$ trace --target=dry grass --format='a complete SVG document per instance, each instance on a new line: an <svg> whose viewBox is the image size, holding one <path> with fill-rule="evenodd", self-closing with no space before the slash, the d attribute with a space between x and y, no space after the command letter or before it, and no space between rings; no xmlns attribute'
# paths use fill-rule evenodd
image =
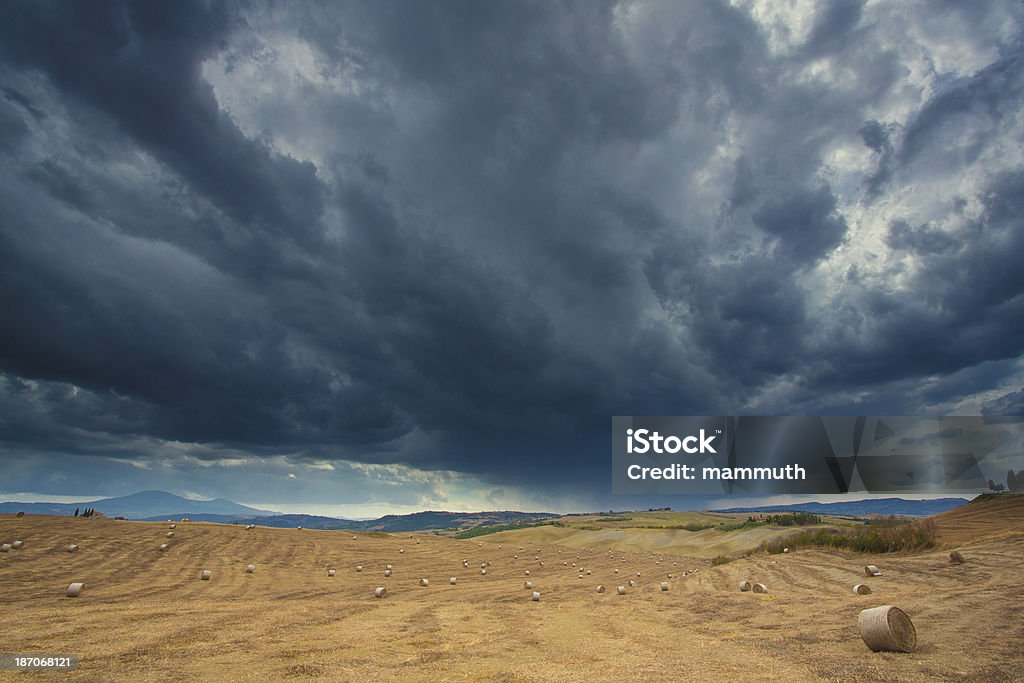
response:
<svg viewBox="0 0 1024 683"><path fill-rule="evenodd" d="M0 602L4 609L3 649L10 652L79 654L81 662L78 673L32 674L33 680L131 681L254 680L566 681L675 680L697 671L701 680L757 681L768 680L917 681L983 679L996 669L1012 680L1024 679L1024 664L1019 651L1024 597L1019 590L1019 569L1024 561L1024 533L963 545L969 564L949 565L948 550L880 557L821 550L744 558L719 567L691 557L666 554L660 567L650 552L613 552L560 547L535 538L529 553L518 553L516 543L497 544L424 536L414 545L405 535L350 538L352 534L182 523L167 553L157 552L162 525L94 519L0 516L0 541L23 538L27 548L0 556ZM880 604L897 604L913 618L921 642L917 652L905 655L871 654L856 633L859 610ZM870 580L874 594L860 597L849 590L866 561L884 564L885 576ZM594 591L595 584L617 585L615 569L643 576L624 596ZM460 571L464 556L477 565L492 560L486 576L463 572L456 587L445 580ZM772 587L767 596L737 592L738 581L751 577ZM576 569L561 564L578 554L593 572L592 580L579 581ZM660 591L658 578L675 561L679 574L669 592ZM521 587L525 568L543 599L535 604ZM72 580L87 583L81 598L69 599L63 593ZM327 566L368 568L327 578ZM388 599L373 598L376 585L388 587ZM83 547L73 555L60 549L72 541ZM535 551L550 559L542 568L532 559ZM202 568L213 570L211 582L197 579ZM433 579L429 591L417 585L421 576ZM394 564L393 577L381 579L386 563ZM259 567L255 574L244 573L249 562Z"/></svg>

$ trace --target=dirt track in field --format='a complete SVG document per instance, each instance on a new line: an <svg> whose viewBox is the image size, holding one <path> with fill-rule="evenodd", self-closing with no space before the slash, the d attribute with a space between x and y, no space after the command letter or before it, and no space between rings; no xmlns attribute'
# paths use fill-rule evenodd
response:
<svg viewBox="0 0 1024 683"><path fill-rule="evenodd" d="M24 549L0 554L0 651L78 654L81 662L77 673L0 674L18 680L411 680L578 681L669 680L1024 681L1024 590L1024 528L1003 522L1019 512L1020 501L990 509L988 525L980 508L938 519L944 549L911 555L864 555L819 551L753 556L714 568L701 559L631 550L570 548L529 542L529 535L519 531L516 544L457 540L426 535L385 535L259 528L178 522L169 551L160 552L168 524L31 516L0 516L0 542L25 541ZM856 630L859 610L885 604L898 605L913 618L920 646L913 654L871 653ZM737 591L742 578L766 583L767 596ZM71 581L87 583L81 598L63 596ZM523 585L526 569L542 601L533 603ZM950 565L947 552L955 546L968 559L964 565ZM884 575L868 580L862 571L864 564L877 564ZM614 589L632 578L639 584L620 597ZM855 583L870 583L872 595L853 595ZM376 586L387 586L390 596L380 601L372 596ZM61 550L69 542L82 546L76 554ZM213 570L212 581L199 580L202 569ZM395 567L389 579L382 574L388 562ZM658 590L662 580L670 580L669 592ZM490 561L484 577L479 564Z"/></svg>

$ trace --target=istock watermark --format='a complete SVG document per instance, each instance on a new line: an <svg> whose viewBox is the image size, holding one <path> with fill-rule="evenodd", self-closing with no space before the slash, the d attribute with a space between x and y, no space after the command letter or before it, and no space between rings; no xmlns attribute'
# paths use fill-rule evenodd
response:
<svg viewBox="0 0 1024 683"><path fill-rule="evenodd" d="M613 493L620 494L830 494L856 492L871 493L976 493L985 490L992 477L998 479L1008 470L1024 468L1024 416L951 416L617 416L612 418L612 463Z"/></svg>

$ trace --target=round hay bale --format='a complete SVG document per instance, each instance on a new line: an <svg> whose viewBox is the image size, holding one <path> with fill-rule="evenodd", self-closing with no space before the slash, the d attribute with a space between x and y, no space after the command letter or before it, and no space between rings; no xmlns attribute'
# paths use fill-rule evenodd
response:
<svg viewBox="0 0 1024 683"><path fill-rule="evenodd" d="M753 593L764 594L768 593L768 589L766 585L762 583L754 583L752 587Z"/></svg>
<svg viewBox="0 0 1024 683"><path fill-rule="evenodd" d="M404 554L404 548L400 548L399 552L400 554Z"/></svg>
<svg viewBox="0 0 1024 683"><path fill-rule="evenodd" d="M383 587L376 587L374 594L375 598L386 598L388 594L387 588Z"/></svg>
<svg viewBox="0 0 1024 683"><path fill-rule="evenodd" d="M65 547L65 551L68 552L75 552L79 550L79 546L75 544L69 544L69 545Z"/></svg>
<svg viewBox="0 0 1024 683"><path fill-rule="evenodd" d="M913 652L916 648L917 642L916 631L908 615L896 606L881 606L861 611L858 620L858 624L863 641L872 651Z"/></svg>
<svg viewBox="0 0 1024 683"><path fill-rule="evenodd" d="M74 582L69 585L66 591L67 597L78 597L83 589L85 584L82 582Z"/></svg>
<svg viewBox="0 0 1024 683"><path fill-rule="evenodd" d="M599 593L604 593L605 591L605 587L602 585L598 585L596 590L598 594Z"/></svg>
<svg viewBox="0 0 1024 683"><path fill-rule="evenodd" d="M358 539L357 538L356 536L352 536L352 540L354 541Z"/></svg>
<svg viewBox="0 0 1024 683"><path fill-rule="evenodd" d="M669 590L669 583L667 582L662 582L661 581L660 586L661 591L665 592Z"/></svg>
<svg viewBox="0 0 1024 683"><path fill-rule="evenodd" d="M254 573L255 567L253 564L248 564L246 568L246 573L250 574Z"/></svg>
<svg viewBox="0 0 1024 683"><path fill-rule="evenodd" d="M172 523L169 525L169 529L174 529L176 528L176 524Z"/></svg>
<svg viewBox="0 0 1024 683"><path fill-rule="evenodd" d="M161 544L158 548L158 550L162 552L167 550L169 546L169 545L165 543L166 544Z"/></svg>
<svg viewBox="0 0 1024 683"><path fill-rule="evenodd" d="M19 540L15 541L11 544L12 549L17 550L18 550L22 549L23 545L23 541Z"/></svg>
<svg viewBox="0 0 1024 683"><path fill-rule="evenodd" d="M329 568L327 573L328 577L334 577L336 574L336 570L332 568L330 570Z"/></svg>
<svg viewBox="0 0 1024 683"><path fill-rule="evenodd" d="M302 530L303 528L302 526L298 526L297 528L298 530Z"/></svg>
<svg viewBox="0 0 1024 683"><path fill-rule="evenodd" d="M636 587L636 581L634 580L629 580L628 584L630 588L635 587Z"/></svg>
<svg viewBox="0 0 1024 683"><path fill-rule="evenodd" d="M640 572L636 572L636 576L639 577L641 576L641 573Z"/></svg>
<svg viewBox="0 0 1024 683"><path fill-rule="evenodd" d="M853 593L857 595L868 595L872 593L871 589L868 585L864 584L858 584L853 586Z"/></svg>
<svg viewBox="0 0 1024 683"><path fill-rule="evenodd" d="M429 585L429 580L426 578L421 578L419 582L420 587L421 586L426 587Z"/></svg>
<svg viewBox="0 0 1024 683"><path fill-rule="evenodd" d="M468 568L468 560L463 560L463 566L464 568Z"/></svg>
<svg viewBox="0 0 1024 683"><path fill-rule="evenodd" d="M865 574L870 577L878 576L882 575L880 571L875 565L868 565L864 567Z"/></svg>
<svg viewBox="0 0 1024 683"><path fill-rule="evenodd" d="M513 559L517 559L516 560L518 559L518 555L516 554Z"/></svg>
<svg viewBox="0 0 1024 683"><path fill-rule="evenodd" d="M480 567L482 568L486 568L487 564L488 563L481 563Z"/></svg>
<svg viewBox="0 0 1024 683"><path fill-rule="evenodd" d="M525 581L524 584L524 589L528 590L532 590L534 584L530 581Z"/></svg>
<svg viewBox="0 0 1024 683"><path fill-rule="evenodd" d="M386 569L384 572L384 576L386 577L390 577L392 574L392 570L390 569Z"/></svg>
<svg viewBox="0 0 1024 683"><path fill-rule="evenodd" d="M966 561L963 556L960 552L956 551L952 551L949 555L950 561L953 564L962 564Z"/></svg>
<svg viewBox="0 0 1024 683"><path fill-rule="evenodd" d="M450 577L449 581L450 585L457 585L457 577Z"/></svg>
<svg viewBox="0 0 1024 683"><path fill-rule="evenodd" d="M618 595L625 595L626 591L625 587L623 586L619 586L618 585L617 590Z"/></svg>
<svg viewBox="0 0 1024 683"><path fill-rule="evenodd" d="M539 566L543 567L545 562L541 561L539 562Z"/></svg>
<svg viewBox="0 0 1024 683"><path fill-rule="evenodd" d="M392 565L387 563L385 568L386 570L390 570L392 569Z"/></svg>
<svg viewBox="0 0 1024 683"><path fill-rule="evenodd" d="M167 538L173 538L174 536L174 532L172 531L168 531L166 535Z"/></svg>
<svg viewBox="0 0 1024 683"><path fill-rule="evenodd" d="M541 595L540 593L536 591L532 593L531 600L536 602L540 601Z"/></svg>
<svg viewBox="0 0 1024 683"><path fill-rule="evenodd" d="M201 576L201 580L207 581L211 579L212 575L212 571L210 570L203 570Z"/></svg>
<svg viewBox="0 0 1024 683"><path fill-rule="evenodd" d="M745 580L740 582L739 587L740 592L747 592L752 590L752 584L749 580Z"/></svg>
<svg viewBox="0 0 1024 683"><path fill-rule="evenodd" d="M530 574L530 570L525 570L524 574L525 576L529 576Z"/></svg>
<svg viewBox="0 0 1024 683"><path fill-rule="evenodd" d="M585 571L588 576L592 574L592 571L589 569Z"/></svg>
<svg viewBox="0 0 1024 683"><path fill-rule="evenodd" d="M486 575L487 571L486 572L486 568L482 568L480 571L481 576L482 575Z"/></svg>
<svg viewBox="0 0 1024 683"><path fill-rule="evenodd" d="M789 548L787 547L785 548L783 548L783 553L789 553Z"/></svg>
<svg viewBox="0 0 1024 683"><path fill-rule="evenodd" d="M25 512L23 511L18 511L16 515L16 517L21 518L25 516Z"/></svg>
<svg viewBox="0 0 1024 683"><path fill-rule="evenodd" d="M363 570L363 566L361 565L357 565L355 569L356 569L356 572L362 572Z"/></svg>

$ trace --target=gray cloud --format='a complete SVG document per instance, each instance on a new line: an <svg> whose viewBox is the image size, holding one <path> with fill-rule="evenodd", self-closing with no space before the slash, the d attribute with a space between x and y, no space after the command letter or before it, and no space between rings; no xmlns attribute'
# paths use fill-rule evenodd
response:
<svg viewBox="0 0 1024 683"><path fill-rule="evenodd" d="M973 405L1020 386L1021 219L1020 91L1020 6L996 1L937 14L914 4L828 3L813 16L721 3L314 3L284 7L271 4L175 3L173 7L39 2L0 9L0 358L3 449L13 455L154 462L181 448L203 463L234 458L385 465L465 474L479 487L535 487L541 496L580 495L607 503L607 428L610 415L742 412L928 412ZM302 494L325 499L324 486Z"/></svg>

